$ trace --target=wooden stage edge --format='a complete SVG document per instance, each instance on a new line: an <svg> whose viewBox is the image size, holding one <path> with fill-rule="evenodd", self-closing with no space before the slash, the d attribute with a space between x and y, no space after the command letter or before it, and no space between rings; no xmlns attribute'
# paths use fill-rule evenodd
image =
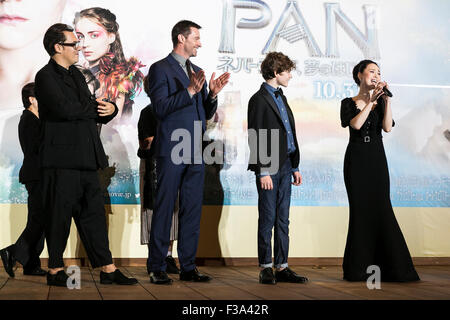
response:
<svg viewBox="0 0 450 320"><path fill-rule="evenodd" d="M197 257L196 262L197 266L257 266L258 262L257 258L246 258L242 257L238 258L205 258ZM291 266L341 266L343 258L329 257L297 258L289 258L288 261ZM450 257L412 257L415 266L450 266ZM130 267L137 266L135 267L146 266L146 258L114 258L113 261L117 266ZM65 265L75 265L83 267L88 267L90 266L87 258L64 258ZM42 267L47 267L48 259L46 258L41 258ZM3 265L0 259L0 266L4 266Z"/></svg>

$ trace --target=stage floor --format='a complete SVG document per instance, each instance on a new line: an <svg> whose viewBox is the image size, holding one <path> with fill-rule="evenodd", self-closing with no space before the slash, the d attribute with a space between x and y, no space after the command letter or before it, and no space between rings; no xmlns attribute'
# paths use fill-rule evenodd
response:
<svg viewBox="0 0 450 320"><path fill-rule="evenodd" d="M148 276L145 267L120 267L125 274L136 277L140 283L134 286L103 285L99 284L99 270L95 270L85 267L81 268L81 290L70 290L66 288L46 286L46 277L23 276L22 269L16 269L16 279L8 278L2 267L0 273L0 300L180 300L375 300L379 299L386 300L450 300L450 266L416 266L421 282L409 283L381 283L381 290L369 290L365 283L355 283L342 280L342 269L338 266L324 266L320 267L304 266L295 266L291 268L298 273L308 277L310 282L306 284L296 284L280 283L276 285L263 285L258 283L258 267L225 267L205 266L199 268L200 271L213 277L212 281L208 283L179 282L177 275L170 275L174 282L171 286L151 284Z"/></svg>

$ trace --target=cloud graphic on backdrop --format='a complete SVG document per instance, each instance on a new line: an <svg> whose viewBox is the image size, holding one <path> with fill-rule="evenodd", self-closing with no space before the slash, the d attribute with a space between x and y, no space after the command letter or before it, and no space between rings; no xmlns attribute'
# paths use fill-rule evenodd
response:
<svg viewBox="0 0 450 320"><path fill-rule="evenodd" d="M392 137L396 144L401 145L402 147L416 156L418 155L422 158L435 165L447 166L450 159L450 144L445 135L446 130L450 130L450 111L448 107L450 104L450 93L443 90L440 94L425 102L421 103L420 107L413 108L398 121L396 128L394 128Z"/></svg>

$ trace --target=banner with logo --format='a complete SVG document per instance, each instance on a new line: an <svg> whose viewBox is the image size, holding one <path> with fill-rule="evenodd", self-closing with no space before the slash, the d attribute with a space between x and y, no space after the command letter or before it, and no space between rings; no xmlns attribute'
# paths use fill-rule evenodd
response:
<svg viewBox="0 0 450 320"><path fill-rule="evenodd" d="M301 155L300 168L303 178L303 185L292 189L292 206L348 206L343 177L343 160L349 134L340 124L340 102L343 98L355 96L359 91L352 78L352 69L360 60L371 59L379 63L382 79L388 82L393 93L392 108L396 126L384 139L390 174L392 202L394 206L417 207L450 207L450 201L450 28L448 22L449 2L445 0L420 1L416 0L343 0L339 1L241 0L151 1L51 0L41 1L24 0L1 2L0 7L0 140L0 203L26 203L26 190L17 180L22 156L17 134L17 125L23 109L20 94L23 85L33 80L36 72L47 63L49 58L42 45L43 34L52 23L63 22L72 25L83 46L78 65L85 75L91 90L97 97L111 97L122 109L114 121L98 128L111 166L99 172L107 204L140 204L137 124L140 112L150 101L142 89L142 81L151 64L167 56L171 50L171 28L181 19L191 20L202 26L200 30L202 45L193 61L205 70L207 79L214 73L231 72L231 81L219 96L219 106L203 138L204 144L213 143L217 162L206 164L204 203L211 205L257 205L257 196L254 173L247 171L249 156L247 137L247 107L249 98L258 90L263 80L258 68L268 51L281 51L297 63L289 86L284 92L294 113ZM121 48L111 44L120 37Z"/></svg>

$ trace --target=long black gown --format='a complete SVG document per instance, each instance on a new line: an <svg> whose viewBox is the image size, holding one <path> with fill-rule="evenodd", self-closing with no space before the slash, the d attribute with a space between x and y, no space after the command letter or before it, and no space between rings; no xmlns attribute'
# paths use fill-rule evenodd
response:
<svg viewBox="0 0 450 320"><path fill-rule="evenodd" d="M341 101L341 123L344 128L349 126L350 138L345 155L344 166L344 178L350 207L349 226L343 263L344 279L350 281L366 281L371 274L367 274L367 267L373 265L380 267L382 281L416 281L420 279L413 265L411 257L405 241L394 214L390 199L390 185L388 168L381 133L385 106L383 99L379 99L376 107L369 115L366 121L359 131L354 129L349 125L351 119L355 117L360 111L352 98L347 98Z"/></svg>

